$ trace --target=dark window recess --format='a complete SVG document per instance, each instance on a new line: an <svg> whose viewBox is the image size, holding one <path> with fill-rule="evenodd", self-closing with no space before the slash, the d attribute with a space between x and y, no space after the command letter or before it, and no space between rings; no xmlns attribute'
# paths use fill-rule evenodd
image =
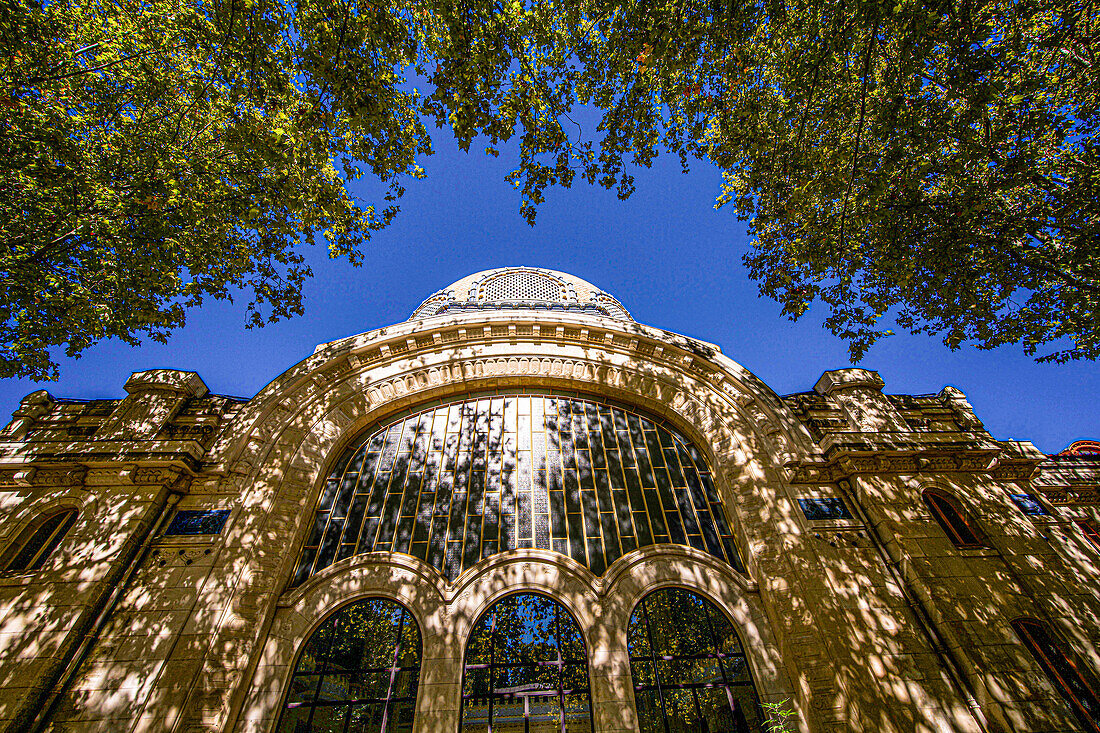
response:
<svg viewBox="0 0 1100 733"><path fill-rule="evenodd" d="M1044 516L1049 514L1045 507L1031 494L1026 493L1022 494L1013 494L1009 496L1015 504L1026 514L1030 516Z"/></svg>
<svg viewBox="0 0 1100 733"><path fill-rule="evenodd" d="M60 544L69 530L75 522L78 513L74 508L55 513L25 529L8 553L10 557L3 570L22 573L39 570Z"/></svg>
<svg viewBox="0 0 1100 733"><path fill-rule="evenodd" d="M1076 520L1076 523L1087 539L1098 549L1100 549L1100 531L1092 520Z"/></svg>
<svg viewBox="0 0 1100 733"><path fill-rule="evenodd" d="M1097 693L1094 676L1086 672L1077 660L1066 651L1061 643L1050 633L1045 625L1033 619L1018 619L1012 622L1013 628L1068 703L1085 730L1100 733L1100 697Z"/></svg>
<svg viewBox="0 0 1100 733"><path fill-rule="evenodd" d="M409 612L393 601L375 598L352 603L328 617L303 646L289 684L277 732L283 733L355 731L365 733L392 733L412 731L421 657L421 641L418 627Z"/></svg>
<svg viewBox="0 0 1100 733"><path fill-rule="evenodd" d="M923 500L937 522L955 546L962 549L984 547L984 543L971 520L959 505L958 500L945 492L934 489L926 489L922 495Z"/></svg>
<svg viewBox="0 0 1100 733"><path fill-rule="evenodd" d="M764 733L765 723L742 645L732 624L718 609L698 595L682 589L663 589L650 594L639 603L631 617L628 630L628 648L639 723L640 733L679 733L683 731L721 731L725 733Z"/></svg>
<svg viewBox="0 0 1100 733"><path fill-rule="evenodd" d="M164 535L213 535L220 534L230 513L230 510L180 510L174 516Z"/></svg>
<svg viewBox="0 0 1100 733"><path fill-rule="evenodd" d="M579 733L593 730L585 645L578 626L569 613L555 601L535 594L525 593L505 597L492 606L476 623L467 643L463 676L461 726L462 733L482 733L486 731Z"/></svg>
<svg viewBox="0 0 1100 733"><path fill-rule="evenodd" d="M378 429L351 446L336 464L319 497L312 528L301 554L294 585L348 555L351 538L360 537L355 553L384 549L422 555L450 580L481 558L520 547L534 547L570 555L598 575L625 553L659 542L686 543L707 551L743 572L743 567L711 475L697 450L675 430L618 406L550 395L524 394L472 398L426 409ZM328 537L345 537L342 550L327 546ZM641 490L657 487L650 498Z"/></svg>
<svg viewBox="0 0 1100 733"><path fill-rule="evenodd" d="M800 498L798 501L804 514L808 520L824 520L853 519L852 515L842 499L838 498Z"/></svg>

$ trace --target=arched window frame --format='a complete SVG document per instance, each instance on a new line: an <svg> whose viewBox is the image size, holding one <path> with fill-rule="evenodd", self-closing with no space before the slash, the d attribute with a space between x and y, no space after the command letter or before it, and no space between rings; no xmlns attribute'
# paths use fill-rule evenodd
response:
<svg viewBox="0 0 1100 733"><path fill-rule="evenodd" d="M409 666L400 664L401 646L400 626L394 650L392 666L388 668L390 676L386 699L370 698L374 702L382 701L385 708L382 730L393 729L386 727L388 717L394 713L390 704L403 698L392 696L397 674L414 669L412 704L415 712L420 693L419 686L424 654L424 642L421 621L405 602L385 595L377 594L355 598L325 613L322 618L304 637L295 655L294 662L285 681L285 687L281 700L275 731L281 731L291 703L295 678L311 643L348 608L364 602L381 601L392 604L402 611L403 617L410 620L416 635L416 664ZM326 658L317 672L319 686L328 673ZM325 645L326 654L333 641L329 639L320 641ZM316 701L309 707L314 710L319 707ZM351 707L355 702L346 702L345 707ZM314 672L303 672L305 676ZM335 632L330 628L330 636ZM388 670L377 668L384 672Z"/></svg>
<svg viewBox="0 0 1100 733"><path fill-rule="evenodd" d="M1092 518L1074 520L1084 536L1096 550L1100 550L1100 529Z"/></svg>
<svg viewBox="0 0 1100 733"><path fill-rule="evenodd" d="M70 506L58 506L38 513L35 518L28 522L0 556L0 567L4 572L19 574L31 573L40 570L54 554L69 532L79 516L79 510ZM28 548L33 548L28 554Z"/></svg>
<svg viewBox="0 0 1100 733"><path fill-rule="evenodd" d="M744 661L747 684L731 682L726 676L724 665L718 666L723 682L720 686L726 689L728 696L734 687L748 687L752 692L761 726L763 726L763 712L759 705L759 693L756 686L753 664L743 639L743 635L738 625L718 602L696 589L677 585L663 585L648 590L635 604L630 616L631 622L640 610L645 621L651 664L656 665L658 660L665 661L674 658L658 656L654 647L655 639L652 634L646 602L657 594L668 591L681 591L694 595L702 601L705 607L706 625L712 635L716 633L714 627L715 620L712 616L721 618L730 626L737 640ZM654 674L651 686L656 686L664 715L665 731L669 730L664 695L667 690L685 687L684 683L659 680L659 674ZM629 653L631 671L631 688L635 693L635 705L637 710L636 690L639 686L636 675L634 655ZM727 656L719 650L714 656L706 655L716 660L725 660ZM710 687L711 685L703 683L688 683L695 687ZM632 633L632 623L628 620L627 637ZM741 720L748 730L753 730L747 720Z"/></svg>
<svg viewBox="0 0 1100 733"><path fill-rule="evenodd" d="M667 543L689 546L713 555L747 576L739 518L723 501L718 475L704 449L705 441L691 431L637 405L600 395L558 390L501 388L460 393L441 401L415 405L372 422L333 452L324 482L316 489L312 523L303 535L290 585L293 589L336 562L372 551L400 552L420 558L452 580L476 562L506 549L531 548L549 550L571 557L600 577L617 558L639 547ZM491 482L477 489L490 511L467 513L454 526L480 527L481 542L459 541L438 518L446 512L415 512L416 498L393 502L393 514L386 503L401 491L386 491L359 482L359 475L390 475L390 469L373 466L363 471L362 458L380 455L394 461L387 433L407 437L411 422L420 419L424 438L434 439L431 416L434 411L436 425L442 424L441 412L477 403L535 398L569 404L575 431L582 418L592 432L592 409L625 412L630 422L629 436L635 436L635 418L646 436L658 434L674 439L676 458L684 469L677 477L694 471L701 494L686 496L677 494L688 482L674 480L663 494L660 482L642 482L632 491L631 476L624 476L626 486L609 485L610 501L603 500L590 516L587 503L554 508L554 494L548 496L550 509L539 509L549 524L549 537L537 518L526 524L515 511L510 525L502 514L512 514L501 491L496 502L490 502ZM630 449L660 455L653 467L665 466L673 444L650 443L648 437ZM633 536L606 530L621 517L640 517L644 529L631 530ZM516 535L516 526L534 528L534 536L507 546L506 535ZM420 497L445 495L438 487L428 490L426 481L419 491ZM554 466L580 475L584 468L567 465L565 457ZM549 519L553 515L569 517L568 528ZM485 531L499 533L499 540L486 541ZM568 476L556 487L570 493ZM579 489L599 493L603 487L598 484ZM469 489L454 489L453 495L467 497ZM431 540L427 536L425 516L431 519ZM584 528L573 524L573 518L583 516ZM446 435L448 441L456 436L448 423ZM476 532L466 532L465 540L478 537ZM599 525L595 536L589 530L589 524ZM405 475L422 475L406 467ZM624 490L630 501L619 503ZM444 443L443 452L451 452L450 443ZM431 453L441 454L440 447L432 446ZM475 466L472 476L484 472ZM576 413L582 403L586 414ZM497 541L496 550L486 547ZM396 530L391 528L398 513ZM615 434L626 432L616 426Z"/></svg>
<svg viewBox="0 0 1100 733"><path fill-rule="evenodd" d="M937 523L955 546L960 549L972 549L987 547L984 536L977 524L955 496L945 491L935 488L925 488L922 493L922 500Z"/></svg>
<svg viewBox="0 0 1100 733"><path fill-rule="evenodd" d="M463 717L467 703L466 687L468 669L481 665L471 665L470 650L474 636L485 617L501 603L514 596L527 595L540 597L555 604L557 612L571 623L576 628L582 647L582 660L579 664L583 670L586 686L584 692L587 699L589 730L595 730L595 719L593 707L591 677L589 673L590 655L589 641L585 636L584 629L570 608L560 600L546 593L533 590L517 590L496 597L479 613L467 636L463 649L462 670L460 689L461 700L459 730L467 730ZM562 682L559 677L559 703L562 707L563 721L562 731L571 730L564 722L565 691L561 686ZM564 665L577 663L567 661L562 656L560 637L558 643L558 660L555 664L560 670ZM494 693L490 695L490 722L492 714L493 703L499 696ZM490 680L495 678L495 662L490 662ZM506 663L500 663L501 667L516 666Z"/></svg>
<svg viewBox="0 0 1100 733"><path fill-rule="evenodd" d="M1047 625L1033 618L1022 617L1011 621L1013 629L1073 711L1085 730L1100 733L1100 720L1095 716L1100 710L1100 693L1094 675L1087 672L1061 639L1051 632Z"/></svg>

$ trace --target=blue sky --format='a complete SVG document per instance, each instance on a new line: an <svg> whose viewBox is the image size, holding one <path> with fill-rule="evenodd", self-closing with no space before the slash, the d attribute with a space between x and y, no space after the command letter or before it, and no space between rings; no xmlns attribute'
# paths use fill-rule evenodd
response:
<svg viewBox="0 0 1100 733"><path fill-rule="evenodd" d="M636 175L637 192L623 203L612 192L579 183L571 190L550 189L533 229L519 215L519 193L503 179L514 165L506 146L496 160L477 151L465 156L440 135L437 154L422 162L429 178L410 182L397 220L368 243L362 268L328 259L324 247L314 247L308 255L316 277L305 287L306 316L252 331L244 329L244 303L212 303L190 313L187 325L165 344L148 343L137 348L105 341L76 360L61 358L61 379L53 384L0 379L0 411L10 415L24 394L44 387L57 397L87 399L124 397L123 384L131 372L163 367L198 371L212 392L247 397L313 351L314 345L404 320L424 298L471 272L506 265L532 265L574 273L616 296L638 321L717 343L728 356L751 370L780 394L809 390L823 371L850 365L845 344L821 328L824 311L814 310L796 324L780 317L778 304L759 297L740 260L748 245L744 224L729 210L712 209L720 178L714 169L700 164L688 175L681 174L678 161L666 157ZM898 334L872 347L860 366L880 371L889 393L932 394L948 383L964 391L994 438L1030 440L1046 452L1057 452L1075 439L1100 437L1100 369L1095 363L1035 364L1017 346L982 352L969 346L952 353L935 339Z"/></svg>

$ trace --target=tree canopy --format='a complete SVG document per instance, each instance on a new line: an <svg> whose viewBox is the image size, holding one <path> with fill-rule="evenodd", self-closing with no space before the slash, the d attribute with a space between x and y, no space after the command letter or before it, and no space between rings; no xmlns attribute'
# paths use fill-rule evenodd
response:
<svg viewBox="0 0 1100 733"><path fill-rule="evenodd" d="M1100 165L1098 161L1100 9L1084 0L1029 3L822 2L737 4L728 0L635 2L333 0L60 0L0 0L0 152L8 163L0 172L0 376L56 377L49 348L63 345L70 356L103 338L164 340L202 300L249 292L252 326L302 312L301 285L310 274L300 247L323 236L333 255L361 261L365 241L396 214L396 201L431 151L430 125L448 129L467 150L476 139L492 154L518 136L518 164L511 176L530 222L548 185L570 186L577 177L630 195L633 170L663 152L716 164L725 177L718 201L748 220L755 242L745 261L763 291L797 319L817 300L830 310L824 325L849 341L855 360L891 326L941 335L948 346L1017 343L1046 359L1097 358L1100 267L1092 259L1100 229ZM388 185L388 200L367 204L348 193L347 184L366 175ZM581 110L602 120L593 135L572 122Z"/></svg>

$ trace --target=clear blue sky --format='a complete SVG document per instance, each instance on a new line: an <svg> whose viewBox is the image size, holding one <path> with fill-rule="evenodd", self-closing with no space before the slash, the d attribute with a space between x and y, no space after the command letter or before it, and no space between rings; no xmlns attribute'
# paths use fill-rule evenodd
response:
<svg viewBox="0 0 1100 733"><path fill-rule="evenodd" d="M809 390L823 371L850 365L845 344L821 328L822 311L812 311L797 324L780 317L777 303L759 298L739 259L748 246L745 227L729 210L713 210L719 179L716 171L700 164L686 177L675 160L662 157L652 169L637 171L635 196L623 203L610 192L581 183L570 190L550 189L533 229L519 216L519 194L503 179L513 165L507 146L496 160L480 152L464 155L440 135L437 155L422 161L429 178L410 182L397 221L370 241L362 268L328 259L324 247L313 247L309 255L316 277L305 287L306 316L256 330L244 330L244 302L211 304L189 314L189 323L165 345L150 343L136 349L109 341L88 350L80 360L61 359L61 379L56 384L0 379L0 411L10 415L24 394L44 387L57 397L88 399L124 397L123 384L132 371L167 368L198 371L212 392L247 397L313 351L314 345L404 320L424 298L467 274L503 265L531 265L570 272L615 295L638 321L717 343L728 356L750 369L780 394ZM860 365L881 372L888 393L933 393L950 383L964 391L994 438L1030 440L1045 452L1056 452L1077 438L1100 437L1100 364L1037 365L1016 347L981 352L970 346L952 353L934 339L898 334L873 347Z"/></svg>

